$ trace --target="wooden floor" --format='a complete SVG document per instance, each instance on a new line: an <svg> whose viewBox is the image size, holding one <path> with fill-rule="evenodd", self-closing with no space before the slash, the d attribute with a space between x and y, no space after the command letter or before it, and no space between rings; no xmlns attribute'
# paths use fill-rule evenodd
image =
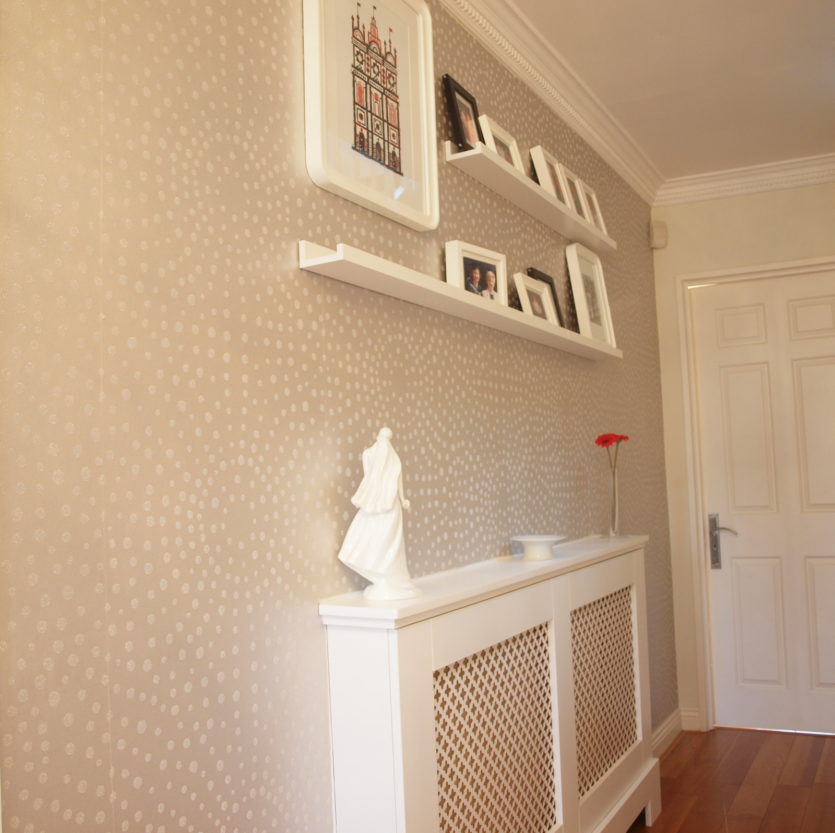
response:
<svg viewBox="0 0 835 833"><path fill-rule="evenodd" d="M650 831L654 833L835 833L835 737L725 729L716 729L707 733L682 733L661 759L662 812L652 827L646 827L640 818L629 832Z"/></svg>

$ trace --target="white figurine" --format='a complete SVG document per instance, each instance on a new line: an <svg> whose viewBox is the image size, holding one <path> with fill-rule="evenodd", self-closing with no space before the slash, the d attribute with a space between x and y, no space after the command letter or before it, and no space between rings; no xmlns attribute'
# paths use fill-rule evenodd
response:
<svg viewBox="0 0 835 833"><path fill-rule="evenodd" d="M419 589L413 585L407 567L403 533L402 509L408 509L410 504L403 494L401 461L391 445L392 431L384 426L378 433L375 443L364 451L362 457L364 478L351 500L358 510L347 532L338 556L342 562L371 582L364 592L366 598L376 600L390 600L411 598L420 594Z"/></svg>

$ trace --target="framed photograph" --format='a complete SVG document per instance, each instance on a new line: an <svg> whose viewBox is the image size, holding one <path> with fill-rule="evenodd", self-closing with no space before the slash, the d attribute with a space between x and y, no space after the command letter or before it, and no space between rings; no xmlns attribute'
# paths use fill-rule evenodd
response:
<svg viewBox="0 0 835 833"><path fill-rule="evenodd" d="M513 278L524 312L554 324L558 323L552 291L548 283L539 280L523 273L516 273Z"/></svg>
<svg viewBox="0 0 835 833"><path fill-rule="evenodd" d="M506 260L505 255L458 240L446 242L445 247L446 279L450 285L459 287L488 300L506 306L508 305L508 290Z"/></svg>
<svg viewBox="0 0 835 833"><path fill-rule="evenodd" d="M527 275L548 285L551 291L556 315L557 323L562 327L566 327L565 318L562 312L559 300L556 281L553 277L533 267L527 268Z"/></svg>
<svg viewBox="0 0 835 833"><path fill-rule="evenodd" d="M320 187L419 231L437 228L439 217L435 110L431 16L424 0L377 0L376 5L359 5L353 0L304 0L305 127L307 168L312 180Z"/></svg>
<svg viewBox="0 0 835 833"><path fill-rule="evenodd" d="M581 180L576 175L563 166L562 168L565 178L568 191L574 211L584 219L591 222L588 206L586 204Z"/></svg>
<svg viewBox="0 0 835 833"><path fill-rule="evenodd" d="M601 263L599 255L577 243L566 246L566 257L580 334L593 338L614 347L616 344Z"/></svg>
<svg viewBox="0 0 835 833"><path fill-rule="evenodd" d="M593 189L584 182L581 182L581 187L588 209L590 222L602 233L607 234L607 232L596 194Z"/></svg>
<svg viewBox="0 0 835 833"><path fill-rule="evenodd" d="M524 165L516 141L511 134L505 130L487 115L480 115L478 121L486 146L496 153L520 172L525 173Z"/></svg>
<svg viewBox="0 0 835 833"><path fill-rule="evenodd" d="M563 166L558 162L556 158L539 145L530 150L531 157L536 177L540 185L548 192L573 211L577 211L570 193Z"/></svg>
<svg viewBox="0 0 835 833"><path fill-rule="evenodd" d="M479 115L475 97L450 76L445 74L442 78L447 107L452 126L454 142L460 150L474 149L479 142L484 140L479 123Z"/></svg>

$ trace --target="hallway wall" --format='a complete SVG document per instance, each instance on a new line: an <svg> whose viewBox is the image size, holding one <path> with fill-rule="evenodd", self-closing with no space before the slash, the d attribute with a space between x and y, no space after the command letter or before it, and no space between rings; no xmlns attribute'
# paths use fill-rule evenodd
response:
<svg viewBox="0 0 835 833"><path fill-rule="evenodd" d="M594 187L618 250L603 259L615 330L625 360L596 363L297 270L298 239L333 245L342 241L442 278L443 243L456 238L507 253L509 274L535 265L565 281L564 240L453 167L440 162L441 226L420 234L315 187L304 169L301 3L289 0L183 2L9 0L4 6L2 95L14 129L4 135L4 316L2 327L2 643L0 649L5 824L10 831L320 833L332 829L325 641L316 600L364 585L334 557L354 511L349 501L361 473L360 455L383 423L392 427L412 508L405 525L412 574L421 575L505 553L512 534L553 529L574 538L607 529L607 462L593 437L608 430L632 435L621 453L622 530L651 535L647 563L654 724L677 707L658 351L647 205L528 89L432 1L440 139L448 135L439 79L447 71L474 93L483 109L515 133L523 150L542 142Z"/></svg>

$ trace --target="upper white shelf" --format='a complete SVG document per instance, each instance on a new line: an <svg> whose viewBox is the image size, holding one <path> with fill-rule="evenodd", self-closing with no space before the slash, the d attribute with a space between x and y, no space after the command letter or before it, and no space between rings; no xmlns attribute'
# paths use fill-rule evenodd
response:
<svg viewBox="0 0 835 833"><path fill-rule="evenodd" d="M574 332L452 286L438 279L339 242L335 250L307 241L299 241L299 264L300 268L432 309L589 359L611 357L622 358L622 351Z"/></svg>
<svg viewBox="0 0 835 833"><path fill-rule="evenodd" d="M555 197L482 143L478 143L476 148L459 152L451 141L445 141L446 160L543 223L571 240L576 241L599 253L614 251L617 247L616 241L601 232L591 224L568 208Z"/></svg>

